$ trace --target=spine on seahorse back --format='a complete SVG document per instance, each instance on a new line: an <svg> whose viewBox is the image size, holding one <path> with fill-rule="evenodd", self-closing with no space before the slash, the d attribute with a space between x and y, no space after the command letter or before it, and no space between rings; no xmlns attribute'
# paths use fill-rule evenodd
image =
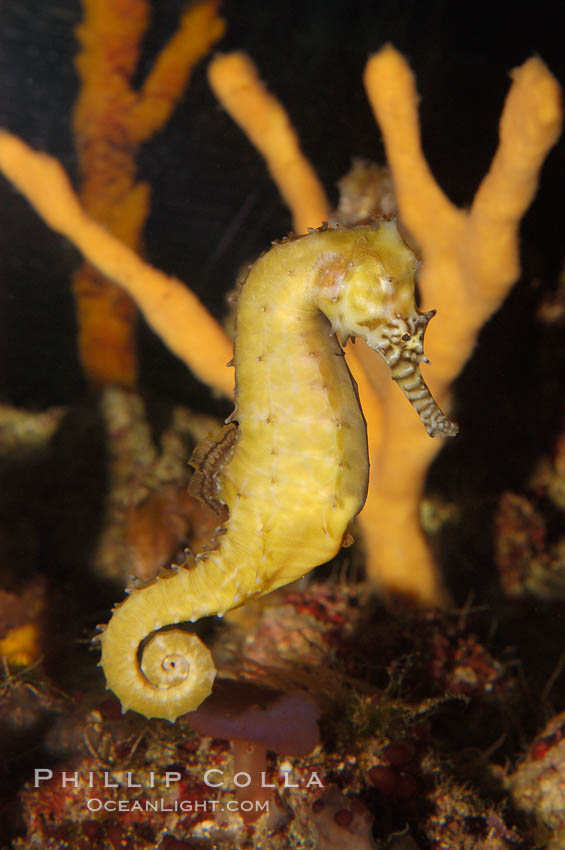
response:
<svg viewBox="0 0 565 850"><path fill-rule="evenodd" d="M206 452L196 452L197 473L209 498L227 505L230 516L219 532L216 547L133 592L115 611L102 637L102 661L108 684L128 709L171 720L197 707L211 690L215 669L209 652L193 634L167 626L228 610L295 579L337 554L350 521L362 507L366 492L368 468L365 426L354 386L336 337L362 336L385 358L395 379L420 414L430 434L444 436L455 430L436 405L419 374L423 335L429 316L418 313L414 301L415 257L398 235L395 222L384 219L377 226L348 230L321 230L276 244L253 265L239 297L235 337L236 407L228 426Z"/></svg>

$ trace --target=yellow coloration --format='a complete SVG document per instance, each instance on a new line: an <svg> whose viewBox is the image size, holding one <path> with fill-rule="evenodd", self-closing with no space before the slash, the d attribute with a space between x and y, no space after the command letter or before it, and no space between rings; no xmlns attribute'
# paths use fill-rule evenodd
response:
<svg viewBox="0 0 565 850"><path fill-rule="evenodd" d="M421 149L414 80L405 60L390 46L370 58L366 73L367 90L383 134L403 221L421 246L424 262L420 282L424 306L433 305L439 312L426 343L434 367L432 387L440 399L447 396L449 385L471 352L481 326L503 301L518 273L518 226L534 192L543 160L560 133L561 119L560 89L557 83L540 59L531 59L515 71L501 120L499 148L469 212L454 208L434 181ZM436 604L444 599L441 580L419 525L419 505L425 476L439 445L426 437L417 419L393 389L382 363L361 342L346 356L357 382L368 429L371 474L366 505L361 514L371 577L386 591L407 594L425 604ZM231 346L219 327L189 290L147 266L84 215L59 165L47 156L34 153L8 133L0 133L0 167L50 225L71 239L87 256L133 296L156 333L203 380L229 394L232 381L226 366ZM329 208L310 205L311 185L320 185L306 160L302 161L305 191L297 190L290 170L291 186L287 186L285 168L275 171L280 191L290 204L298 231L329 218ZM247 84L230 107L236 116L238 98L255 103L257 109L268 109L258 74L247 72ZM281 120L279 134L288 140L290 121ZM269 134L269 145L278 150L277 133ZM299 147L295 136L291 135L293 157ZM268 161L271 154L261 146Z"/></svg>
<svg viewBox="0 0 565 850"><path fill-rule="evenodd" d="M328 213L329 205L322 185L302 153L296 133L284 108L276 98L268 92L259 77L255 66L245 54L237 52L218 56L209 63L208 76L211 87L221 103L264 157L270 172L285 201L291 209L300 210L294 217L294 225L297 233L305 233L309 226L316 227L329 218Z"/></svg>
<svg viewBox="0 0 565 850"><path fill-rule="evenodd" d="M15 136L0 129L0 169L26 197L49 226L72 241L89 261L132 296L152 329L179 358L203 381L230 395L233 390L233 374L226 366L232 355L232 344L217 321L211 316L198 299L182 282L153 268L84 212L64 171L56 160L45 154L35 152Z"/></svg>
<svg viewBox="0 0 565 850"><path fill-rule="evenodd" d="M368 96L381 130L394 182L401 219L421 248L423 263L419 284L424 309L434 306L439 312L427 339L427 353L434 367L431 388L440 402L448 397L450 385L471 354L482 326L501 304L519 274L519 224L534 195L542 162L560 134L562 118L561 92L557 82L540 59L533 57L512 73L513 82L501 116L499 145L490 169L479 188L469 212L454 207L436 183L422 152L417 107L418 99L413 76L404 57L390 45L370 57L364 76ZM371 471L367 500L359 518L364 533L368 574L386 593L407 595L425 605L437 605L446 600L441 579L419 523L419 507L427 471L441 445L427 438L418 421L393 388L381 360L361 342L346 349L346 358L359 388L359 394L367 425ZM296 230L313 227L330 218L330 209L311 208L311 187L318 180L310 164L303 160L304 189L296 191L284 168L271 170L280 192L290 205ZM228 109L269 162L270 146L277 151L280 140L269 137L259 142L249 122L240 120L238 99L232 97ZM257 72L247 72L248 87L240 100L257 104L254 125L261 125L262 89ZM223 90L214 85L218 98L223 102Z"/></svg>
<svg viewBox="0 0 565 850"><path fill-rule="evenodd" d="M137 181L135 160L140 146L165 124L185 90L191 70L224 32L224 22L217 17L215 2L202 2L190 7L181 17L178 31L165 46L139 89L133 88L132 81L140 56L143 37L150 20L150 3L146 0L83 0L84 19L76 34L82 48L75 62L82 86L72 116L81 182L80 200L88 213L133 250L140 251L142 229L149 211L150 191L148 184ZM136 308L129 296L92 266L84 265L74 274L73 283L77 313L79 356L89 382L93 384L116 383L131 387L137 379L137 355L135 341Z"/></svg>
<svg viewBox="0 0 565 850"><path fill-rule="evenodd" d="M501 116L499 145L489 171L481 183L468 212L453 205L437 185L422 152L417 111L418 98L412 73L403 57L389 45L370 58L365 73L366 91L383 135L388 162L392 172L401 218L420 248L423 262L419 282L423 309L433 306L439 312L426 339L427 354L432 364L430 386L440 403L448 397L449 387L473 351L481 327L500 306L519 274L519 223L535 194L540 169L547 153L560 136L562 117L561 92L558 84L541 60L533 57L512 73L513 82ZM361 344L356 350L383 406L380 425L383 441L377 454L371 454L371 478L366 506L360 517L368 554L367 567L370 577L389 592L410 595L429 605L443 601L441 579L419 523L419 508L427 471L440 446L426 437L415 418L398 401L376 356ZM371 407L361 400L371 434Z"/></svg>
<svg viewBox="0 0 565 850"><path fill-rule="evenodd" d="M38 624L32 622L11 629L0 641L0 657L4 658L10 667L26 667L37 661L41 655L41 636Z"/></svg>
<svg viewBox="0 0 565 850"><path fill-rule="evenodd" d="M392 362L391 374L401 371L398 381L404 385L406 370L417 376L425 318L416 311L414 300L415 257L400 238L394 221L381 220L376 227L319 231L275 245L252 266L238 301L234 358L236 373L236 408L229 421L237 423L237 436L227 455L205 473L215 479L219 500L228 507L229 514L215 547L142 588L133 590L127 600L118 607L101 637L103 666L108 685L126 706L147 715L175 720L182 713L195 709L210 690L214 669L212 661L200 643L184 646L187 636L177 630L161 630L165 626L229 610L292 581L333 557L340 549L350 522L365 500L368 472L365 424L345 360L332 328L344 335L360 335ZM431 430L450 434L450 426L427 393L421 416ZM211 449L207 440L206 452L196 451L195 462L202 473ZM153 634L137 663L139 644ZM414 403L421 406L423 398L419 393ZM222 428L217 443L226 438Z"/></svg>

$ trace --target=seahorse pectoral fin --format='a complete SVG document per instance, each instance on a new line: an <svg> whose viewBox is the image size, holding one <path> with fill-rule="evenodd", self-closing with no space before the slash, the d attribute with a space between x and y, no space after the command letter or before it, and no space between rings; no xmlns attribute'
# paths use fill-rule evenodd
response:
<svg viewBox="0 0 565 850"><path fill-rule="evenodd" d="M238 433L238 426L236 422L231 421L214 434L209 436L196 447L188 463L196 469L188 486L189 494L200 499L210 506L216 513L221 514L224 506L221 496L221 471L226 466L234 452Z"/></svg>

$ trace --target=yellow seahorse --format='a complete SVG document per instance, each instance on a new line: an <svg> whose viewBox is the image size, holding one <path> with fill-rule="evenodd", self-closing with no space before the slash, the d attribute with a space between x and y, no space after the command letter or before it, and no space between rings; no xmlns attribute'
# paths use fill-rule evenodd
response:
<svg viewBox="0 0 565 850"><path fill-rule="evenodd" d="M350 522L364 504L368 474L366 430L356 391L335 333L342 339L360 336L384 357L393 377L413 405L431 436L452 436L457 430L436 405L420 374L425 326L434 312L418 313L414 298L415 256L399 235L395 221L382 218L373 225L350 229L322 229L277 243L252 266L238 299L234 355L236 375L236 408L219 435L196 450L191 462L196 468L193 487L212 505L226 504L230 516L219 530L215 547L188 560L135 591L117 608L101 637L103 666L109 688L120 698L123 708L173 721L181 714L195 709L210 692L216 671L209 651L194 634L168 626L223 612L294 580L333 557L341 546Z"/></svg>

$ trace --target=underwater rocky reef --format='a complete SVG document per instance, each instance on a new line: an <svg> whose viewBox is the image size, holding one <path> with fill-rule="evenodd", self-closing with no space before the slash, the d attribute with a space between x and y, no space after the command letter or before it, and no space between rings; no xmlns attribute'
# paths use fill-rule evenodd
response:
<svg viewBox="0 0 565 850"><path fill-rule="evenodd" d="M160 848L278 848L416 850L565 847L565 421L563 399L565 308L562 109L563 59L551 38L560 25L556 4L543 4L534 19L513 15L510 30L469 6L381 2L285 4L127 0L61 0L47 5L2 3L0 34L0 467L0 848ZM307 291L329 318L278 330L295 293ZM206 681L198 700L167 707L192 676ZM297 338L307 339L307 357L299 360ZM231 355L235 335L236 412ZM137 689L156 698L136 702Z"/></svg>

